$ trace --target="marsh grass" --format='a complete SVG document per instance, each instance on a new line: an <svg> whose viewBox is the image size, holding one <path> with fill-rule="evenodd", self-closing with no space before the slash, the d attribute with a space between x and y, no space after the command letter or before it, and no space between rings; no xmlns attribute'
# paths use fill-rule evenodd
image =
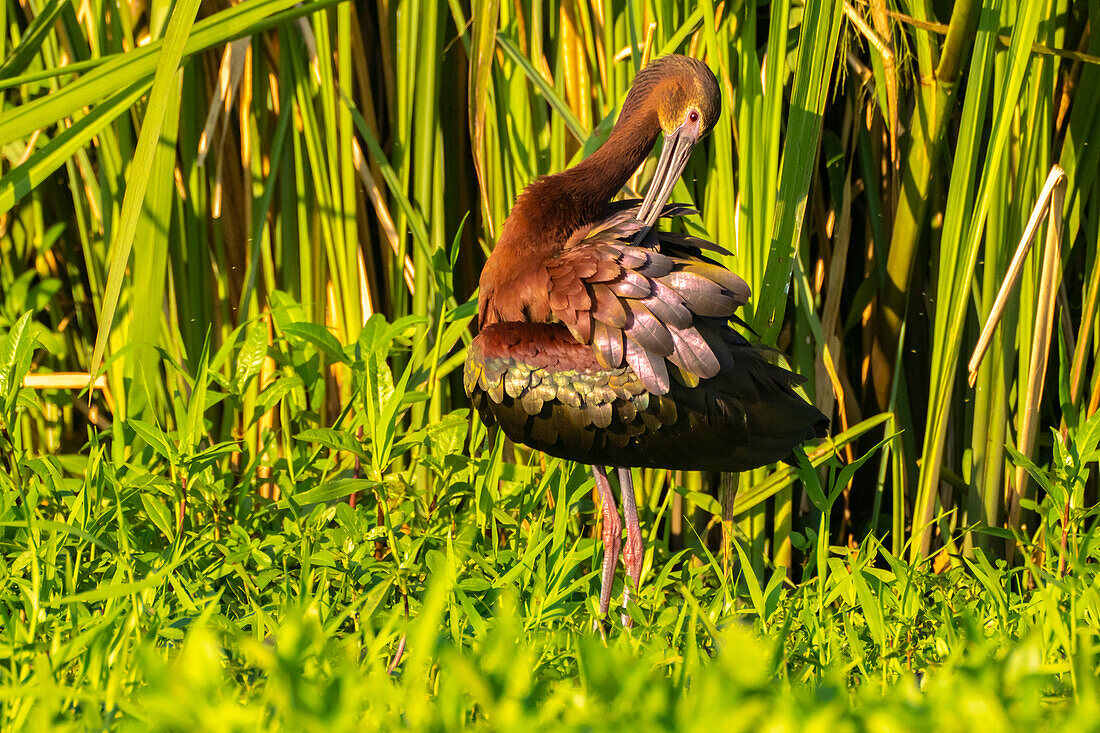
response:
<svg viewBox="0 0 1100 733"><path fill-rule="evenodd" d="M1100 93L1095 2L900 4L611 3L291 2L100 4L4 0L0 124L0 696L7 728L121 727L166 729L546 727L791 728L1089 728L1097 718L1097 335L1100 124L1091 103ZM673 50L703 57L721 78L726 112L674 193L702 212L685 225L725 244L755 293L747 317L765 342L784 350L834 429L801 463L744 474L724 516L714 477L644 470L635 478L648 546L635 630L591 634L598 558L592 485L582 468L513 447L470 415L459 378L478 272L514 197L531 179L579 160L606 136L637 67ZM1045 220L1061 248L1035 247L970 389L958 362L978 339L1045 179L1056 163L1065 171L1065 203ZM1057 302L1049 333L1035 333L1033 314ZM646 164L628 188L644 191L653 163ZM90 392L70 387L101 375Z"/></svg>
<svg viewBox="0 0 1100 733"><path fill-rule="evenodd" d="M425 325L408 318L391 326L376 315L353 345L343 346L303 322L283 321L273 348L285 370L270 389L298 390L319 380L322 353L351 370L353 406L330 428L307 428L289 436L292 449L269 476L284 498L274 503L240 487L238 443L213 444L133 418L110 434L95 432L80 457L6 452L0 526L7 590L1 599L5 720L15 729L76 725L190 730L420 728L536 726L694 728L824 725L857 729L874 725L993 728L1091 726L1097 713L1097 510L1080 502L1100 437L1100 418L1094 418L1060 442L1052 472L1016 455L1047 495L1031 507L1043 520L1038 543L1019 535L1026 562L1014 567L978 548L951 563L907 562L870 535L856 547L833 546L825 530L852 468L827 458L826 484L806 461L800 470L819 521L791 537L806 561L794 586L781 566L754 576L745 541L736 541L742 563L728 576L705 542L674 552L664 523L672 493L640 507L649 540L635 631L612 628L606 641L592 631L601 547L581 518L596 513L585 468L553 458L545 466L502 462L503 440L469 428L465 410L407 432L400 427L424 394L429 355L416 348ZM28 315L0 340L5 428L20 411L38 409L34 394L16 387L35 343ZM204 361L191 394L176 397L181 414L201 414L194 405L236 404L251 378L222 382L218 357ZM398 375L387 365L400 352L407 367ZM433 490L425 493L412 478L430 474ZM114 457L140 437L145 447ZM305 410L284 415L309 425ZM186 512L176 512L186 489Z"/></svg>

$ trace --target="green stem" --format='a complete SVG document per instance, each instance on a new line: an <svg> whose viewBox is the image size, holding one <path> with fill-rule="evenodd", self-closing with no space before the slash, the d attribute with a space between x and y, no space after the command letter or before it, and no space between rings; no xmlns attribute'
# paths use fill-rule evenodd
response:
<svg viewBox="0 0 1100 733"><path fill-rule="evenodd" d="M963 43L973 36L981 4L980 0L962 0L954 6L947 37L934 76L935 91L918 96L912 120L912 140L901 172L900 193L888 255L878 327L872 351L873 380L879 409L887 410L895 366L893 357L897 350L920 235L922 231L934 166L946 136L947 123L955 106L958 81L962 67L968 58L970 45Z"/></svg>

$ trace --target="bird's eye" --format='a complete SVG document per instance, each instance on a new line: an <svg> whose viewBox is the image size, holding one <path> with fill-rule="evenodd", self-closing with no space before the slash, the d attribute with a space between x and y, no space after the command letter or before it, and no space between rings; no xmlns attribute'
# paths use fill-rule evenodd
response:
<svg viewBox="0 0 1100 733"><path fill-rule="evenodd" d="M688 118L690 122L695 123L699 121L700 116L698 110L693 109L688 113Z"/></svg>

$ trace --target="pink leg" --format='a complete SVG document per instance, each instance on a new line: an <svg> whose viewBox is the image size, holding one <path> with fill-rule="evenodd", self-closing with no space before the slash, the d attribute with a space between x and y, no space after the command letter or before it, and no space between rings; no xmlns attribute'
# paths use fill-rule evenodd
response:
<svg viewBox="0 0 1100 733"><path fill-rule="evenodd" d="M630 599L631 587L638 595L643 559L643 545L633 487L631 469L619 467L618 471L626 530L626 540L622 550L624 565L629 579L625 586L624 593L622 623L628 628L633 624L626 612Z"/></svg>
<svg viewBox="0 0 1100 733"><path fill-rule="evenodd" d="M601 499L601 511L603 523L602 539L604 546L604 555L602 567L600 605L599 611L601 620L607 613L609 608L615 570L620 551L622 525L607 475L603 467L592 465L592 471Z"/></svg>

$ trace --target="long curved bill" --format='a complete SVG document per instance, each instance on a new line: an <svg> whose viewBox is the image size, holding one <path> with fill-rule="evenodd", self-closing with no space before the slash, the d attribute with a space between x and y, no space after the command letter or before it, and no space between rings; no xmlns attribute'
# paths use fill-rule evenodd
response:
<svg viewBox="0 0 1100 733"><path fill-rule="evenodd" d="M641 206L638 217L645 225L640 235L643 236L654 226L684 169L698 138L685 124L664 136L664 144L653 179Z"/></svg>

